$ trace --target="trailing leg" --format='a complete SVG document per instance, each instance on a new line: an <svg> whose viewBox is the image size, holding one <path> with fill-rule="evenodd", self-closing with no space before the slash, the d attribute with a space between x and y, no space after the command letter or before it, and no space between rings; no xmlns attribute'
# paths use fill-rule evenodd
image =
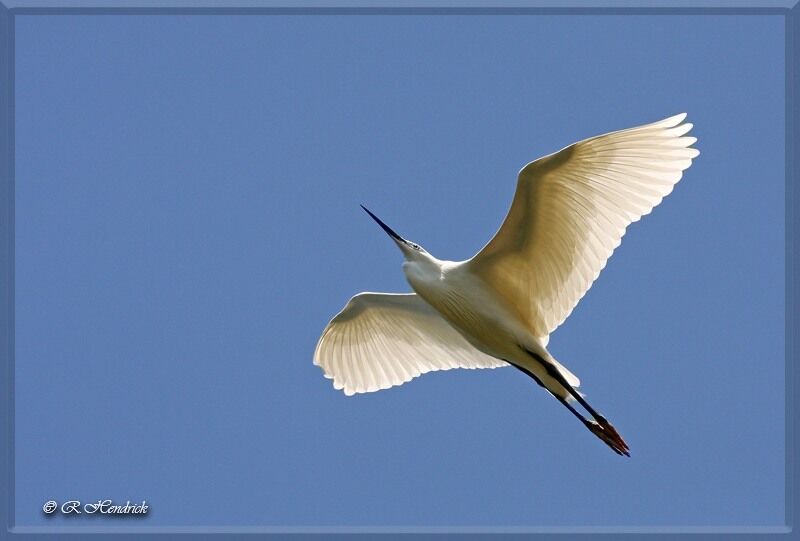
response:
<svg viewBox="0 0 800 541"><path fill-rule="evenodd" d="M544 367L548 375L556 381L579 403L583 406L596 422L585 419L565 398L553 393L559 400L566 407L583 422L586 427L619 454L629 456L629 447L611 423L594 409L569 383L557 367L539 355L523 348L531 357ZM527 370L518 366L516 367L525 372L536 380L538 384L544 386L541 380Z"/></svg>

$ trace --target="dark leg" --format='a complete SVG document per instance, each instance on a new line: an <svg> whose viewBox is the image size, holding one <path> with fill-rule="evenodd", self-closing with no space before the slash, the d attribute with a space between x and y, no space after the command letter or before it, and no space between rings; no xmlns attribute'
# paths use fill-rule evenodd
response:
<svg viewBox="0 0 800 541"><path fill-rule="evenodd" d="M554 394L561 404L563 405L577 418L594 434L610 447L614 452L620 455L629 456L628 448L618 435L615 439L612 434L608 432L599 424L588 420L571 405L566 399ZM546 388L542 382L536 375L524 368L515 364L507 362L536 381L538 385ZM567 384L566 387L571 388Z"/></svg>
<svg viewBox="0 0 800 541"><path fill-rule="evenodd" d="M607 443L606 438L607 437L614 441L615 445L621 449L623 454L630 456L628 453L629 449L625 442L614 427L605 417L600 414L568 383L564 377L556 367L538 355L526 349L525 351L537 361L543 365L548 374L567 390L586 410L597 422L604 432L604 436L601 436L595 432L594 428L588 424L586 426ZM584 419L585 424L590 422Z"/></svg>
<svg viewBox="0 0 800 541"><path fill-rule="evenodd" d="M606 419L601 415L568 383L564 377L556 367L539 356L532 353L531 354L534 358L544 366L548 374L561 384L598 422L602 424Z"/></svg>
<svg viewBox="0 0 800 541"><path fill-rule="evenodd" d="M536 375L524 368L508 361L504 361L507 362L512 366L516 368L530 377L535 380L538 385L544 388L546 388L543 383Z"/></svg>

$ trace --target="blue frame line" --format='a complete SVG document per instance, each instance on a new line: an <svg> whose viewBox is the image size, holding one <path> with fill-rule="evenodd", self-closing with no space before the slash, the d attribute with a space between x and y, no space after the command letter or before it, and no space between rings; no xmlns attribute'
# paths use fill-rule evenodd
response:
<svg viewBox="0 0 800 541"><path fill-rule="evenodd" d="M224 7L220 8L200 7L179 8L175 7L121 7L11 8L12 15L155 15L302 15L306 14L321 15L517 15L697 15L787 15L790 10L785 7L767 7L763 8L745 7L730 8L709 6L703 7L658 7L652 8L636 7L632 8L616 7L460 7L404 7L400 6L382 7L289 7L250 7L244 8Z"/></svg>
<svg viewBox="0 0 800 541"><path fill-rule="evenodd" d="M605 10L616 9L643 9L650 10L659 8L674 9L686 8L690 9L705 8L732 9L742 8L760 11L770 8L792 9L799 0L585 0L375 0L322 1L318 0L112 0L5 0L4 4L12 10L22 8L37 11L50 8L56 9L75 8L96 8L112 10L122 8L153 9L211 9L216 11L270 8L315 9L321 8L338 10L356 8L481 9L495 11L501 9L518 8L547 9L551 8L572 10L585 8Z"/></svg>
<svg viewBox="0 0 800 541"><path fill-rule="evenodd" d="M792 535L798 502L794 492L798 484L795 445L795 391L799 371L794 369L797 295L798 291L794 281L798 218L799 193L793 182L797 174L797 135L800 131L797 96L800 79L800 56L797 51L800 28L800 3L796 0L745 1L679 0L557 1L509 0L502 6L489 6L485 0L444 0L432 7L432 2L372 0L344 2L335 0L325 5L307 0L293 2L262 0L240 1L238 5L210 0L175 0L158 3L144 0L50 1L0 0L0 164L0 293L0 359L3 364L5 397L0 402L0 422L8 440L0 448L0 460L6 469L6 489L0 491L0 539L24 533L26 539L43 539L56 532L77 539L91 533L94 540L118 534L147 533L161 538L189 533L207 537L222 535L239 538L254 534L333 535L398 533L476 535L489 539L537 533L547 538L569 534L615 537L622 532L640 538L653 533L703 534L706 539L727 539L735 533L738 539L753 539L776 534ZM16 15L59 15L63 14L148 15L186 14L210 15L215 14L259 15L304 14L371 15L380 14L461 15L582 14L605 15L666 14L714 15L781 15L785 16L786 180L785 208L786 218L786 310L785 314L786 346L785 372L786 380L785 440L786 444L785 527L689 527L559 528L495 527L486 528L364 527L151 527L14 527L14 489L14 222L14 73L15 47L14 24Z"/></svg>
<svg viewBox="0 0 800 541"><path fill-rule="evenodd" d="M13 16L5 6L0 3L0 76L2 80L0 87L0 154L3 166L0 170L0 210L0 272L0 303L3 308L0 312L0 344L5 345L2 349L2 362L5 375L5 400L0 401L0 421L3 433L7 434L7 444L0 449L0 456L7 481L7 490L0 491L0 511L7 526L11 526L14 515L13 487L15 486L13 453L14 431L14 277L14 156L13 146L14 136L13 104L14 80L13 67L14 49Z"/></svg>
<svg viewBox="0 0 800 541"><path fill-rule="evenodd" d="M798 215L796 211L799 193L794 182L797 178L797 135L800 131L800 117L797 96L800 67L796 64L800 58L797 51L800 32L800 5L795 5L786 16L785 47L786 77L785 81L786 117L786 134L785 141L786 163L785 199L786 233L786 273L785 277L786 291L785 317L786 357L785 363L786 379L786 395L785 439L786 453L785 469L786 475L785 498L786 524L792 526L797 513L798 500L795 494L798 483L798 471L794 461L796 455L795 428L796 395L798 371L794 369L793 362L795 358L796 338L795 339L796 325L795 310L798 292L795 282L796 268L795 260L797 237Z"/></svg>

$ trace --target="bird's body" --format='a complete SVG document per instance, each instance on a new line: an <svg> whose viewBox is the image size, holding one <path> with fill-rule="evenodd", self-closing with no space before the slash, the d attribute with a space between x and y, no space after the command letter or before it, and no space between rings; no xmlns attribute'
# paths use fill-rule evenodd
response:
<svg viewBox="0 0 800 541"><path fill-rule="evenodd" d="M680 114L651 124L589 138L530 163L520 171L514 200L502 226L481 251L465 262L439 260L414 243L402 238L367 209L363 208L393 239L404 255L403 271L415 294L362 293L355 296L327 326L315 350L314 362L348 395L385 389L429 371L456 368L492 368L511 365L524 372L553 395L594 434L620 455L629 455L628 447L615 428L576 391L581 381L547 352L549 336L569 315L619 245L628 225L651 211L668 194L699 152L690 147L697 139L683 136L692 128ZM574 408L577 401L590 415L589 420Z"/></svg>
<svg viewBox="0 0 800 541"><path fill-rule="evenodd" d="M549 391L566 399L570 396L566 389L546 373L543 366L532 358L529 351L554 362L541 338L534 336L519 313L488 287L479 276L471 272L470 261L455 262L438 260L426 252L419 252L417 258L405 261L402 269L413 290L432 307L469 343L484 354L524 368L535 374Z"/></svg>

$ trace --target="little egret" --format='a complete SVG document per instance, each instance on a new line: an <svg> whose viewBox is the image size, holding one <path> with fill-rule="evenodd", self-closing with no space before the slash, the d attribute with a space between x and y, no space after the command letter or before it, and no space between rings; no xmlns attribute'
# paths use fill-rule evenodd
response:
<svg viewBox="0 0 800 541"><path fill-rule="evenodd" d="M455 368L492 368L511 365L533 378L616 453L630 457L628 446L610 422L596 411L577 390L581 381L546 350L549 336L569 315L597 277L630 225L647 214L668 195L699 152L691 147L697 138L685 136L692 127L684 113L653 123L588 138L528 164L519 172L514 198L506 218L493 238L471 259L459 262L439 260L414 242L404 239L366 208L362 207L394 241L404 255L403 271L415 294L359 293L327 325L317 345L313 361L347 396L397 386L427 372ZM591 420L576 409L576 402L586 410Z"/></svg>

